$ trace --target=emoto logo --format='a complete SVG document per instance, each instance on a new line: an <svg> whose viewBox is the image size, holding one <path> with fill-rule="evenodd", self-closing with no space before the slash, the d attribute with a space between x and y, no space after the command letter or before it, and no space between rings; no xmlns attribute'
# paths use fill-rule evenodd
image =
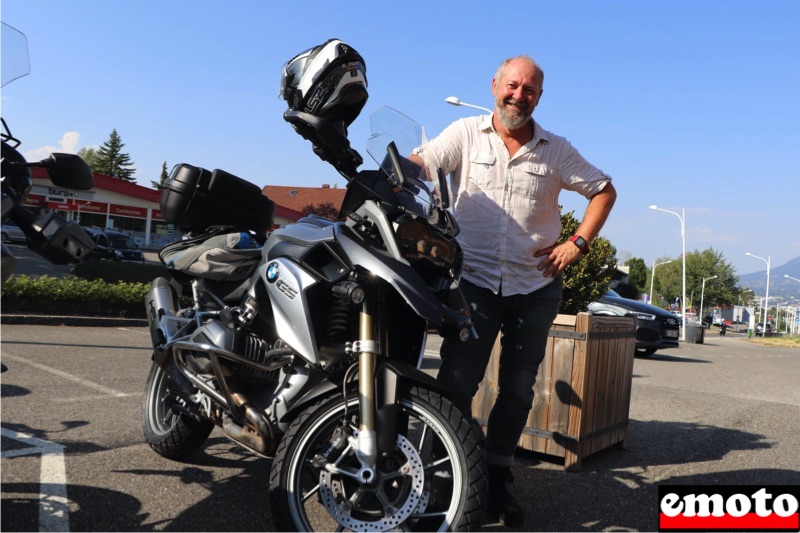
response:
<svg viewBox="0 0 800 533"><path fill-rule="evenodd" d="M798 511L800 496L800 486L754 486L659 486L659 531L711 531L715 530L736 531L800 531L800 515Z"/></svg>

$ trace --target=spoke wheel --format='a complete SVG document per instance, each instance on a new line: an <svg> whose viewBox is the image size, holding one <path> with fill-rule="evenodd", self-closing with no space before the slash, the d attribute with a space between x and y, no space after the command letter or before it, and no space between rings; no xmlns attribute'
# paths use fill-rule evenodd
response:
<svg viewBox="0 0 800 533"><path fill-rule="evenodd" d="M146 383L142 414L143 432L146 440L151 447L162 456L172 459L182 459L196 450L206 441L214 426L212 422L207 420L198 421L177 409L176 404L182 401L171 391L168 377L161 367L153 363Z"/></svg>
<svg viewBox="0 0 800 533"><path fill-rule="evenodd" d="M270 480L270 502L276 530L327 531L344 530L359 531L419 530L424 531L477 529L485 500L485 472L475 431L451 403L437 394L424 389L415 389L399 400L398 431L393 449L377 459L375 480L364 481L361 477L361 465L354 448L358 435L358 403L354 397L346 401L340 396L314 405L298 416L282 441L274 460ZM321 458L341 434L343 423L348 428L346 441L326 460Z"/></svg>

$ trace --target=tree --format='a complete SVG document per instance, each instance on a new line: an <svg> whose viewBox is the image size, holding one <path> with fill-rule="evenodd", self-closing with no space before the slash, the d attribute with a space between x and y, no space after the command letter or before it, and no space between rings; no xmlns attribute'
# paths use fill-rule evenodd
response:
<svg viewBox="0 0 800 533"><path fill-rule="evenodd" d="M330 202L322 202L317 204L308 204L301 209L301 213L305 216L310 214L314 214L332 221L343 220L345 217L340 217L339 210Z"/></svg>
<svg viewBox="0 0 800 533"><path fill-rule="evenodd" d="M642 258L634 257L625 261L624 264L629 267L629 272L628 281L632 286L636 288L638 293L646 292L645 287L647 286L648 270L644 260Z"/></svg>
<svg viewBox="0 0 800 533"><path fill-rule="evenodd" d="M113 129L109 138L96 153L94 170L102 174L127 181L135 181L132 176L135 170L132 168L133 164L128 153L121 152L124 145L116 129Z"/></svg>
<svg viewBox="0 0 800 533"><path fill-rule="evenodd" d="M564 280L564 285L560 312L566 314L575 314L585 309L587 304L599 298L608 290L610 280L617 266L616 255L616 250L605 237L598 237L593 242L589 253L566 267L563 272ZM575 234L580 223L574 216L572 212L561 214L561 221L562 229L559 242L566 242L571 236Z"/></svg>
<svg viewBox="0 0 800 533"><path fill-rule="evenodd" d="M152 187L157 190L162 190L165 182L169 178L169 174L167 171L167 163L165 160L162 165L161 173L158 181L151 181Z"/></svg>
<svg viewBox="0 0 800 533"><path fill-rule="evenodd" d="M90 168L95 169L95 160L97 156L97 152L94 148L84 147L78 151L77 155L83 159L89 166Z"/></svg>
<svg viewBox="0 0 800 533"><path fill-rule="evenodd" d="M722 253L711 248L701 251L688 252L686 256L686 281L687 309L694 304L699 305L702 293L704 300L704 305L732 305L738 302L740 291L738 287L738 278L732 265L725 261ZM657 280L659 287L659 292L667 303L673 302L682 294L682 262L680 257L670 263L659 267ZM702 279L718 276L712 280L707 280L703 294Z"/></svg>
<svg viewBox="0 0 800 533"><path fill-rule="evenodd" d="M655 264L658 265L654 273L652 269L648 271L646 283L648 294L652 283L653 293L653 300L651 304L665 308L675 300L667 302L665 297L663 297L665 282L663 281L666 277L670 277L674 274L664 270L663 265L668 265L675 262L676 259L664 256L655 259ZM653 272L655 275L652 280ZM680 284L680 277L678 282Z"/></svg>

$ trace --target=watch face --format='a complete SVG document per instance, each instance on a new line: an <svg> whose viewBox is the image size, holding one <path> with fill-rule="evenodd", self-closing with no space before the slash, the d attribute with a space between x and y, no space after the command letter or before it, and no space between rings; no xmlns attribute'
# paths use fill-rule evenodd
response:
<svg viewBox="0 0 800 533"><path fill-rule="evenodd" d="M574 236L571 240L581 251L581 253L586 254L590 251L586 240L579 236Z"/></svg>

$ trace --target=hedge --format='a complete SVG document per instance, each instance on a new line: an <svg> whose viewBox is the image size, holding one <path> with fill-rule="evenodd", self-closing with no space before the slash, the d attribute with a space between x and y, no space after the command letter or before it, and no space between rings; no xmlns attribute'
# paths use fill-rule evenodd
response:
<svg viewBox="0 0 800 533"><path fill-rule="evenodd" d="M93 261L77 264L70 274L61 277L14 275L2 287L2 313L22 313L145 318L144 301L151 280L160 276L168 277L166 269L161 265L125 263L106 261Z"/></svg>
<svg viewBox="0 0 800 533"><path fill-rule="evenodd" d="M29 313L67 315L84 314L90 316L104 316L145 317L144 302L150 283L134 283L124 282L110 283L100 280L87 280L69 276L55 278L50 276L30 277L23 275L14 275L2 286L2 310L3 314L14 313Z"/></svg>

